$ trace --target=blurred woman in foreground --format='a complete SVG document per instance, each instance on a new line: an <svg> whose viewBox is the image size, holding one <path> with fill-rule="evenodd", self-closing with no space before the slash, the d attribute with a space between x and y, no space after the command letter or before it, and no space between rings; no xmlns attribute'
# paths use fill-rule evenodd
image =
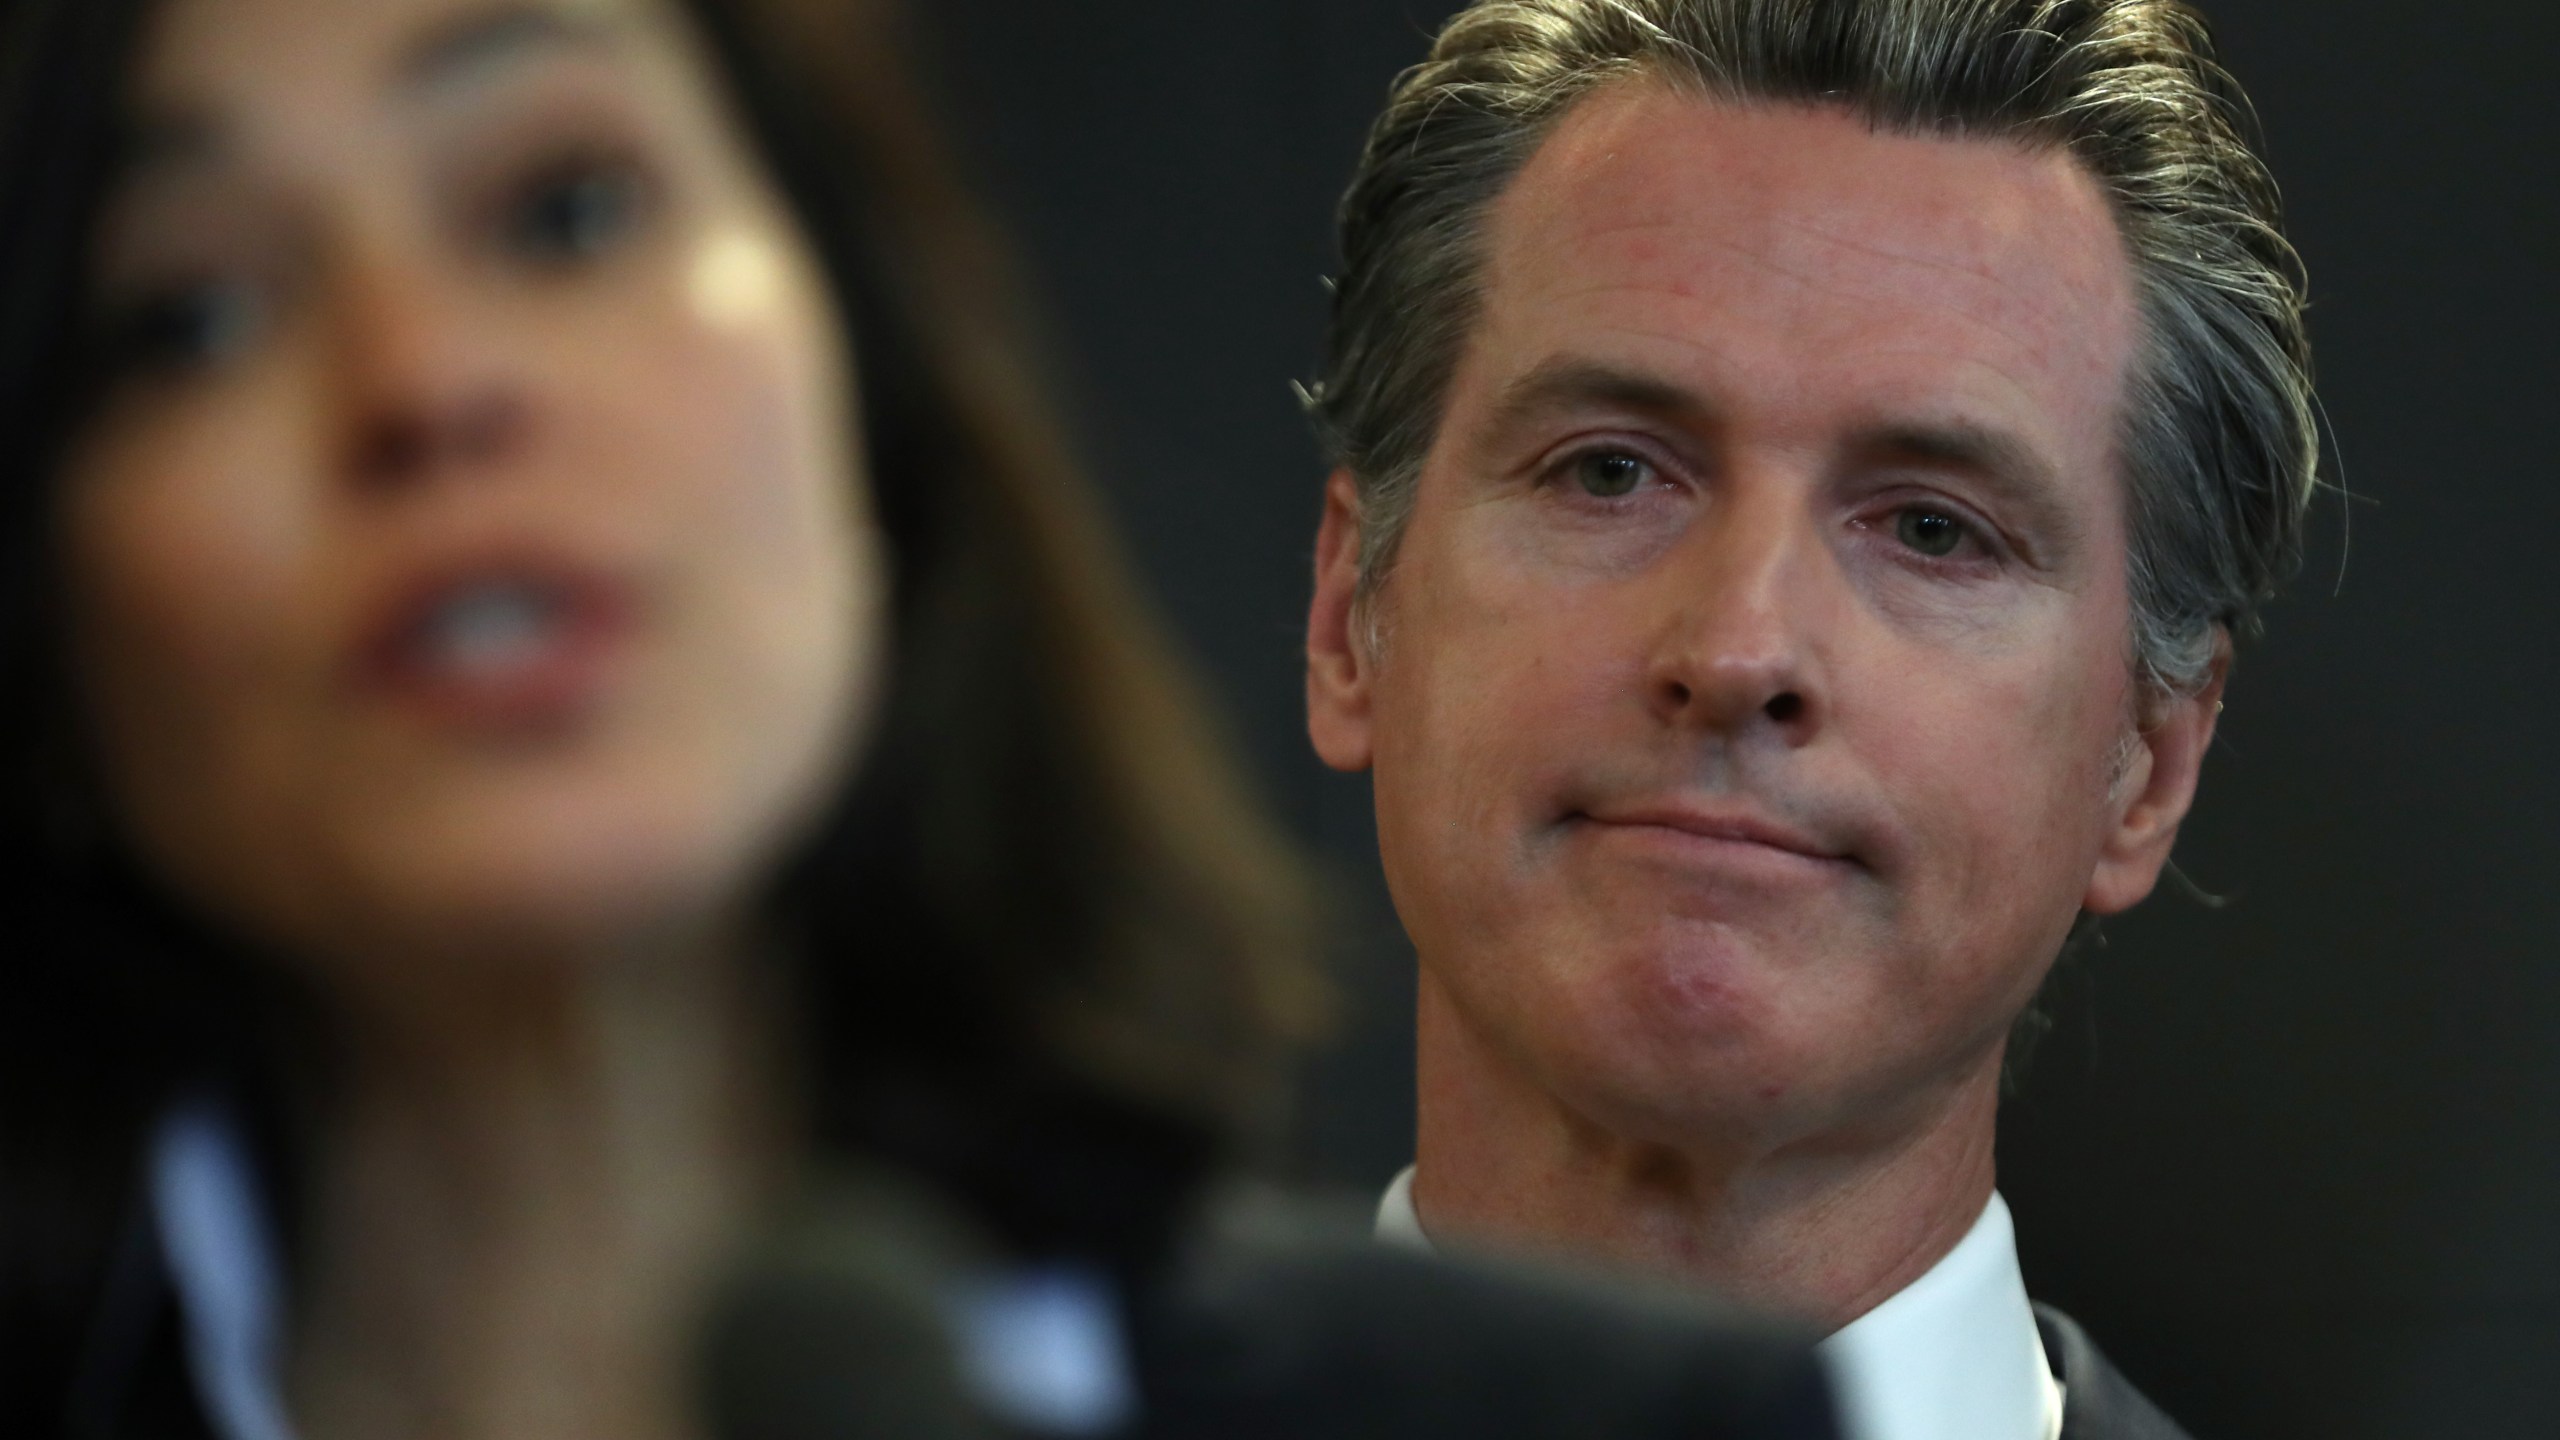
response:
<svg viewBox="0 0 2560 1440"><path fill-rule="evenodd" d="M0 820L13 940L0 1058L7 1433L186 1433L192 1406L162 1383L183 1334L194 1388L224 1434L358 1434L671 1436L687 1432L685 1344L705 1278L756 1213L825 1151L886 1155L936 1178L1012 1252L1143 1267L1192 1181L1261 1104L1275 1046L1301 1008L1293 872L1217 758L1095 525L1021 367L989 247L930 150L870 7L774 0L10 0L0 140L0 441L9 808ZM289 1306L235 1261L273 1240Z"/></svg>
<svg viewBox="0 0 2560 1440"><path fill-rule="evenodd" d="M287 1440L827 1435L986 1434L984 1413L898 1407L956 1338L986 1410L1046 1431L1207 1440L1297 1437L1828 1437L1825 1399L1806 1354L1679 1311L1332 1242L1200 1203L1201 1182L1268 1108L1275 1058L1307 1010L1298 881L1219 759L1085 506L1021 365L991 251L929 148L872 8L818 0L0 0L0 624L1 879L14 943L0 1049L0 1434ZM885 1331L837 1285L888 1248L895 1206L844 1206L774 1273L756 1323L706 1324L721 1270L839 1158L860 1156L929 1182L981 1244L999 1301L935 1269L909 1291L976 1317ZM702 1333L726 1377L695 1385Z"/></svg>

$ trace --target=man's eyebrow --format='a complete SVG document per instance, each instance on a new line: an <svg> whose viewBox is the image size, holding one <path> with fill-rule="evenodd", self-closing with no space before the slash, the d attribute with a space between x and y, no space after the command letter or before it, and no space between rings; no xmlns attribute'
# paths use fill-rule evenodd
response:
<svg viewBox="0 0 2560 1440"><path fill-rule="evenodd" d="M508 5L468 16L432 32L408 50L397 68L402 89L417 92L443 90L523 54L551 49L585 49L601 47L614 38L616 27L607 19L584 9L574 11L554 5L528 3Z"/></svg>
<svg viewBox="0 0 2560 1440"><path fill-rule="evenodd" d="M1856 433L1851 442L1852 453L1962 473L1979 482L2045 542L2043 548L2064 548L2076 541L2082 527L2061 495L2060 475L2050 461L2027 441L2002 430L1966 420L1918 422L1898 421L1871 426Z"/></svg>
<svg viewBox="0 0 2560 1440"><path fill-rule="evenodd" d="M1660 377L1574 356L1547 360L1505 386L1493 403L1486 429L1498 435L1557 412L1584 409L1616 409L1691 421L1711 420L1715 408L1694 391Z"/></svg>

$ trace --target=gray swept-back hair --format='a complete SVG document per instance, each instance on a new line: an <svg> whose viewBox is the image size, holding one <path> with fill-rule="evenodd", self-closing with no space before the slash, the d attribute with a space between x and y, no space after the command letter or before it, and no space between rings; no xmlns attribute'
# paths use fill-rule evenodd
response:
<svg viewBox="0 0 2560 1440"><path fill-rule="evenodd" d="M1893 133L1990 137L2068 151L2102 184L2127 248L2144 325L2121 421L2130 511L2131 657L2158 690L2191 695L2207 682L2224 635L2244 630L2296 561L2318 455L2300 263L2281 230L2277 188L2249 142L2247 98L2213 58L2203 18L2175 0L1480 0L1447 23L1427 60L1399 78L1339 212L1341 257L1325 371L1306 398L1333 461L1353 474L1360 505L1360 592L1365 606L1391 568L1459 356L1478 313L1487 216L1495 200L1577 100L1637 76L1726 101L1838 105Z"/></svg>

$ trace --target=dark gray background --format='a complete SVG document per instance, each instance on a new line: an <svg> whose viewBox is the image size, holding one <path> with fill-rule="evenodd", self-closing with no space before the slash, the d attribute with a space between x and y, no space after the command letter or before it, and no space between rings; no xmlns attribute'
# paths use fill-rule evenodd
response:
<svg viewBox="0 0 2560 1440"><path fill-rule="evenodd" d="M2312 561L2263 645L2246 653L2181 863L2224 909L2163 892L2078 968L2003 1138L2003 1186L2018 1211L2031 1286L2084 1319L2130 1372L2205 1440L2560 1435L2545 1394L2560 1366L2560 885L2555 883L2560 697L2545 654L2560 617L2560 490L2550 470L2560 139L2560 7L2467 0L2227 0L2212 6L2231 64L2256 95L2313 280L2323 389L2356 505L2326 504ZM1358 1188L1381 1184L1409 1153L1411 961L1376 880L1366 784L1322 773L1303 745L1298 646L1321 471L1287 386L1312 368L1322 321L1331 203L1390 75L1419 56L1446 0L932 0L926 16L946 106L1043 286L1066 391L1136 554L1224 699L1274 801L1333 864L1347 912L1336 964L1352 1010L1344 1037L1310 1074L1301 1160L1309 1177Z"/></svg>

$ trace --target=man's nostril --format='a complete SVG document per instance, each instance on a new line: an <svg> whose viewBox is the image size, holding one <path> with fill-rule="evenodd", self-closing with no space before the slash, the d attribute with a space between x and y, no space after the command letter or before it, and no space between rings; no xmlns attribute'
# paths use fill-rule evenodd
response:
<svg viewBox="0 0 2560 1440"><path fill-rule="evenodd" d="M1765 712L1772 721L1782 725L1791 724L1800 718L1804 710L1804 703L1800 695L1793 692L1785 692L1774 697L1765 705Z"/></svg>

